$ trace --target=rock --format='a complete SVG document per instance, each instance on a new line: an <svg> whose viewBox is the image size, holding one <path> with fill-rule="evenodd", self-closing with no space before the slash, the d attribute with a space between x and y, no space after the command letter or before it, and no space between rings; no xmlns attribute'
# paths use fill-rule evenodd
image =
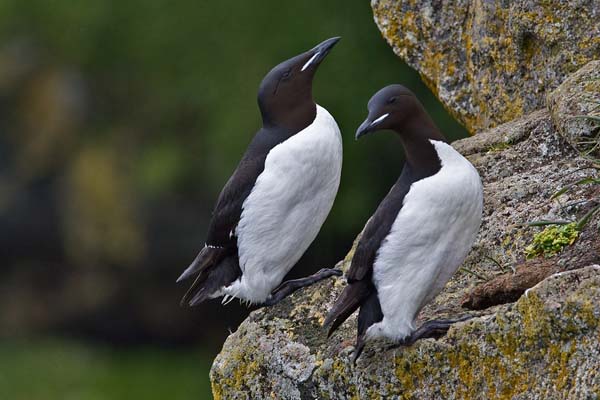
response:
<svg viewBox="0 0 600 400"><path fill-rule="evenodd" d="M581 152L592 151L596 156L600 155L600 144L598 136L600 132L600 120L595 121L581 117L593 115L600 118L600 71L600 60L591 62L569 77L555 90L548 95L547 101L553 121L564 138L576 149Z"/></svg>
<svg viewBox="0 0 600 400"><path fill-rule="evenodd" d="M540 110L517 120L454 143L455 147L469 158L482 175L485 191L484 220L474 248L465 262L465 269L456 274L442 293L423 309L419 319L455 317L468 313L478 317L454 327L447 337L437 340L424 340L407 349L389 350L390 343L378 342L368 344L356 367L351 366L350 358L355 338L356 320L354 315L328 341L321 325L328 309L345 284L341 278L324 282L295 294L275 307L256 311L228 338L213 365L211 377L215 399L256 399L277 397L283 399L418 398L577 398L581 391L600 391L600 381L586 368L599 367L598 357L600 309L596 300L600 294L594 286L600 279L600 272L595 269L581 270L545 281L513 304L502 304L476 311L461 309L462 299L481 283L480 277L491 278L505 273L497 264L508 270L524 262L523 251L539 228L528 227L523 223L544 219L575 217L585 213L592 205L584 202L566 214L558 203L548 200L558 189L584 176L586 171L579 168L590 164L574 150L555 129L548 110ZM600 240L597 229L590 227L582 232L579 241L548 261L548 273L600 263ZM569 194L564 202L575 202L589 198L593 189L581 186ZM346 270L352 255L352 250L338 266ZM555 297L546 287L563 287ZM573 281L580 278L580 284L569 286L566 282ZM533 285L548 274L544 274L529 283ZM519 299L519 294L507 301Z"/></svg>
<svg viewBox="0 0 600 400"><path fill-rule="evenodd" d="M569 75L600 54L600 4L597 0L538 1L527 0L507 1L479 1L459 0L447 1L371 0L375 21L384 37L398 55L419 72L427 84L454 116L472 132L493 127L545 106L545 93L555 88Z"/></svg>
<svg viewBox="0 0 600 400"><path fill-rule="evenodd" d="M211 371L214 399L378 399L395 398L418 399L496 398L529 399L569 398L573 399L598 398L600 391L600 267L596 265L552 276L532 289L516 303L501 308L493 314L476 318L455 325L442 340L424 340L409 348L387 349L380 343L353 366L349 359L351 337L348 332L327 342L320 326L325 310L312 314L301 303L254 312L238 331L228 338ZM332 300L332 282L321 284L313 294L324 293L318 303Z"/></svg>

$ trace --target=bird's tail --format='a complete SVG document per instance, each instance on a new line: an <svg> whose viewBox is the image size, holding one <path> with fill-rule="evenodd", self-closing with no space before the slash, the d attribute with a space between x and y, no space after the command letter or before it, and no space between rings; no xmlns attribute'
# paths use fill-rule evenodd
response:
<svg viewBox="0 0 600 400"><path fill-rule="evenodd" d="M327 317L323 325L324 326L331 325L328 331L328 337L353 313L374 290L373 284L365 280L361 280L357 281L351 282L345 288L334 304Z"/></svg>
<svg viewBox="0 0 600 400"><path fill-rule="evenodd" d="M361 305L358 317L357 332L357 339L355 347L355 351L353 357L353 363L356 364L356 361L361 354L365 346L366 334L369 327L375 323L380 321L383 319L383 315L380 303L378 299L376 290L373 290L364 300Z"/></svg>
<svg viewBox="0 0 600 400"><path fill-rule="evenodd" d="M180 282L184 280L197 273L201 273L207 268L220 262L226 253L226 249L222 247L205 246L198 254L194 260L191 264L179 277L176 282Z"/></svg>
<svg viewBox="0 0 600 400"><path fill-rule="evenodd" d="M230 255L217 264L211 264L201 270L191 286L181 300L181 305L195 306L208 299L218 296L222 288L228 286L242 275L239 265L238 257L234 255Z"/></svg>
<svg viewBox="0 0 600 400"><path fill-rule="evenodd" d="M241 275L241 272L237 255L232 254L227 248L211 246L205 246L199 253L191 264L182 274L178 279L177 283L194 275L197 275L191 286L182 299L180 304L194 306L212 297L224 287L229 285Z"/></svg>

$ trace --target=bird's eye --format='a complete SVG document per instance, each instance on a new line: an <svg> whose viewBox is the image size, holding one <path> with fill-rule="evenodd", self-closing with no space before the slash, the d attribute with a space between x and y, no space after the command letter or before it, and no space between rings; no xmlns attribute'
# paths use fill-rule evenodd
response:
<svg viewBox="0 0 600 400"><path fill-rule="evenodd" d="M392 104L396 102L397 98L395 95L394 97L392 97L387 100L387 104Z"/></svg>
<svg viewBox="0 0 600 400"><path fill-rule="evenodd" d="M291 70L286 70L282 75L282 79L288 79L291 75Z"/></svg>

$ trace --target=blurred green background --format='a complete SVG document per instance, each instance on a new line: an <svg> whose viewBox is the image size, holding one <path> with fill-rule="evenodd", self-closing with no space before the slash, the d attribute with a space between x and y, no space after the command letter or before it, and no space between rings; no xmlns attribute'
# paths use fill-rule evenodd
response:
<svg viewBox="0 0 600 400"><path fill-rule="evenodd" d="M248 311L234 302L223 309L218 303L185 310L177 305L185 289L174 281L204 243L207 224L214 201L260 123L255 94L261 79L274 65L334 35L344 37L318 71L315 82L315 99L335 116L343 133L345 156L342 183L333 211L318 237L291 275L301 276L333 264L347 252L355 236L399 174L402 162L400 143L392 134L379 134L355 143L353 133L366 114L366 102L375 91L388 83L403 83L416 92L450 139L466 136L466 131L452 120L411 70L396 57L377 31L368 2L328 1L228 1L216 2L149 0L4 0L0 1L0 345L0 399L210 399L208 371L229 330L234 330Z"/></svg>

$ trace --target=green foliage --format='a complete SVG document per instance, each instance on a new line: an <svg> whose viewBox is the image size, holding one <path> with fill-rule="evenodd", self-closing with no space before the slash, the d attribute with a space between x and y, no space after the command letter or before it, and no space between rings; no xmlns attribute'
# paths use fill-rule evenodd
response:
<svg viewBox="0 0 600 400"><path fill-rule="evenodd" d="M498 260L492 256L484 255L484 259L490 261L496 269L496 271L486 271L493 274L491 278L486 274L481 273L465 267L461 267L460 270L464 273L468 274L483 282L488 282L496 276L504 274L512 271L514 274L515 270L511 263L503 263Z"/></svg>
<svg viewBox="0 0 600 400"><path fill-rule="evenodd" d="M465 267L461 267L460 270L461 271L467 274L471 275L480 280L484 282L486 282L490 280L490 278L486 276L475 271Z"/></svg>
<svg viewBox="0 0 600 400"><path fill-rule="evenodd" d="M600 199L596 198L590 198L575 203L590 202L593 206L582 217L574 221L556 220L546 220L536 221L526 224L530 226L547 226L544 230L535 235L533 241L525 250L526 257L530 259L541 255L550 256L560 252L565 246L573 244L580 233L596 214L600 212ZM589 156L600 146L600 133L588 144L594 145L591 149L584 152L580 152L581 156L586 157L592 161L592 165L588 167L576 170L576 172L583 170L590 170L592 173L584 177L561 188L552 195L551 199L556 200L578 186L587 185L591 185L595 186L600 185L600 167L598 164L599 160ZM600 123L600 118L593 115L575 116L594 122L598 127Z"/></svg>
<svg viewBox="0 0 600 400"><path fill-rule="evenodd" d="M575 186L579 185L590 184L600 184L600 178L592 177L593 176L589 176L585 178L584 178L566 186L557 191L551 198L554 199L559 197L567 192L572 188Z"/></svg>
<svg viewBox="0 0 600 400"><path fill-rule="evenodd" d="M585 101L593 105L587 114L574 116L571 118L589 121L591 124L592 129L590 133L590 137L580 140L578 144L585 150L581 152L582 156L589 158L596 163L600 162L600 159L596 158L600 149L600 99L592 97L585 100ZM588 82L599 81L600 79L592 79ZM597 91L591 91L596 92L595 96L597 97Z"/></svg>
<svg viewBox="0 0 600 400"><path fill-rule="evenodd" d="M576 186L585 185L600 185L600 166L593 165L585 169L588 169L595 171L590 175L564 187L557 191L551 198L556 199L568 192ZM577 230L581 231L600 210L600 202L598 198L592 198L585 200L597 205L594 205L586 214L575 222ZM546 225L555 224L565 224L565 221L538 221L537 224L542 224ZM532 223L529 225L534 225L537 223Z"/></svg>
<svg viewBox="0 0 600 400"><path fill-rule="evenodd" d="M542 231L538 233L534 236L533 241L525 250L526 257L529 259L542 255L547 257L559 253L565 246L573 244L579 236L579 230L576 221L568 224L548 226Z"/></svg>
<svg viewBox="0 0 600 400"><path fill-rule="evenodd" d="M151 400L174 399L211 399L210 388L207 378L211 359L189 351L160 350L149 348L130 350L115 350L97 346L93 347L72 342L48 340L28 342L0 342L0 391L2 399L21 400L122 400L138 399Z"/></svg>

